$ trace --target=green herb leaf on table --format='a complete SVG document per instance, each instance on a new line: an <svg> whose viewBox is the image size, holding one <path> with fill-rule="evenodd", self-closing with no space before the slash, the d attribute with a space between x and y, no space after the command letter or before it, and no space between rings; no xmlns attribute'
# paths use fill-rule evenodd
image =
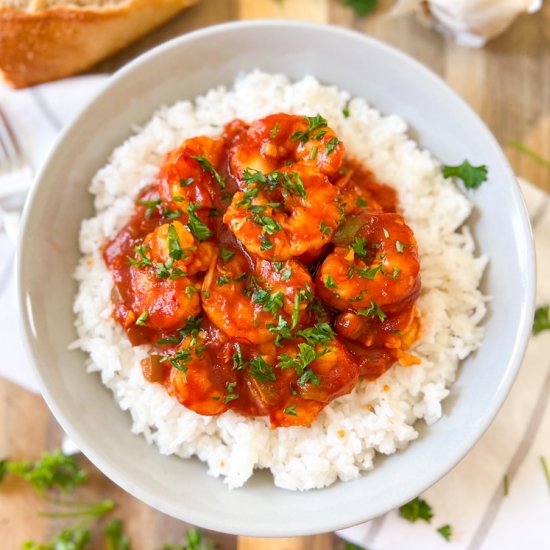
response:
<svg viewBox="0 0 550 550"><path fill-rule="evenodd" d="M33 541L27 541L22 544L22 550L83 550L88 547L91 539L91 533L89 528L81 526L77 526L77 527L64 529L47 544L40 544Z"/></svg>
<svg viewBox="0 0 550 550"><path fill-rule="evenodd" d="M486 165L474 166L471 165L468 160L466 160L460 165L452 166L447 165L443 166L443 174L445 178L456 177L462 180L466 189L473 189L479 187L487 178L488 171Z"/></svg>
<svg viewBox="0 0 550 550"><path fill-rule="evenodd" d="M131 546L129 536L125 533L124 533L122 520L114 519L109 521L104 530L104 533L107 550L131 550Z"/></svg>
<svg viewBox="0 0 550 550"><path fill-rule="evenodd" d="M379 0L342 0L344 4L352 8L358 16L364 16L373 11L377 6Z"/></svg>
<svg viewBox="0 0 550 550"><path fill-rule="evenodd" d="M399 515L405 519L413 523L420 519L430 523L433 516L433 512L431 506L424 500L417 496L416 498L405 504L399 508Z"/></svg>
<svg viewBox="0 0 550 550"><path fill-rule="evenodd" d="M69 492L79 485L85 483L88 479L87 473L80 467L74 457L68 456L63 453L58 449L50 453L43 453L40 459L36 462L3 460L0 464L0 482L7 472L20 477L31 483L37 493L42 494L49 489L59 489L64 492Z"/></svg>
<svg viewBox="0 0 550 550"><path fill-rule="evenodd" d="M448 524L445 524L438 528L437 531L447 542L450 542L452 535L452 526Z"/></svg>
<svg viewBox="0 0 550 550"><path fill-rule="evenodd" d="M533 326L532 331L534 335L536 335L545 330L550 330L550 319L549 314L550 306L546 305L537 308L535 312Z"/></svg>
<svg viewBox="0 0 550 550"><path fill-rule="evenodd" d="M344 547L344 550L367 550L367 549L361 546L351 543L346 543Z"/></svg>
<svg viewBox="0 0 550 550"><path fill-rule="evenodd" d="M203 534L199 529L191 528L186 531L186 544L184 545L165 543L161 548L161 550L215 550L215 544L205 536Z"/></svg>

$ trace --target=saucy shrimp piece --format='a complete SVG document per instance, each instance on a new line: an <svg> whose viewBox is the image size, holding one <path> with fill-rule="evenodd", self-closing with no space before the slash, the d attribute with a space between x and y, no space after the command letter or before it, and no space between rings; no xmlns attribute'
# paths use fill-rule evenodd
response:
<svg viewBox="0 0 550 550"><path fill-rule="evenodd" d="M217 249L213 242L199 242L181 222L175 221L169 224L163 224L146 236L141 245L136 248L134 257L130 259L130 278L133 297L131 308L134 321L142 326L163 330L175 329L188 318L200 312L200 301L198 295L199 281L192 276L209 268L211 262L216 259Z"/></svg>
<svg viewBox="0 0 550 550"><path fill-rule="evenodd" d="M261 344L275 340L281 327L293 327L311 316L307 308L312 299L312 280L307 270L299 262L292 261L275 264L268 262L259 262L257 269L253 269L243 254L235 251L231 257L219 258L212 270L205 278L202 289L202 306L211 322L230 337L254 344Z"/></svg>
<svg viewBox="0 0 550 550"><path fill-rule="evenodd" d="M225 188L225 181L223 177L218 171L217 167L221 164L225 145L224 140L220 139L215 140L205 136L201 136L185 140L180 147L168 153L157 177L159 194L162 201L175 208L186 210L189 203L200 204L206 207L212 206L214 197L219 188Z"/></svg>
<svg viewBox="0 0 550 550"><path fill-rule="evenodd" d="M203 335L199 334L194 336L187 336L178 348L174 354L164 357L172 366L167 387L170 394L175 396L183 405L201 415L217 415L227 410L226 389L228 383L235 383L235 377L227 363L217 362L215 370L213 367L210 354L206 353L206 343Z"/></svg>
<svg viewBox="0 0 550 550"><path fill-rule="evenodd" d="M236 192L225 214L223 220L248 251L264 259L284 260L310 252L318 252L328 242L340 222L342 214L339 202L339 191L331 184L326 176L304 164L297 164L266 175L259 172L247 172L244 179L247 191Z"/></svg>
<svg viewBox="0 0 550 550"><path fill-rule="evenodd" d="M324 118L319 115L312 117L283 114L274 114L252 123L247 130L236 139L229 152L229 159L231 171L238 179L242 179L247 170L253 170L268 174L284 164L298 162L312 166L327 176L335 174L341 166L344 153L344 147Z"/></svg>
<svg viewBox="0 0 550 550"><path fill-rule="evenodd" d="M333 240L336 245L334 252L328 255L319 269L316 279L316 288L319 295L324 301L339 310L352 310L363 316L377 318L383 322L386 315L412 304L420 292L419 265L416 242L413 234L400 215L388 213L366 213L359 217L351 218L341 227Z"/></svg>

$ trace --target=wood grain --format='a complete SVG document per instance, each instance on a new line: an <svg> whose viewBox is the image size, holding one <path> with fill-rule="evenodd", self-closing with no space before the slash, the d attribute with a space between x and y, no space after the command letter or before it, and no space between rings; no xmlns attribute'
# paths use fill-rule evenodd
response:
<svg viewBox="0 0 550 550"><path fill-rule="evenodd" d="M376 14L360 20L338 0L204 0L167 25L96 67L94 71L111 72L150 48L180 34L208 25L243 18L295 18L336 24L369 34L413 56L439 74L479 113L505 149L516 172L550 191L550 171L509 146L509 140L516 139L550 159L550 4L546 2L542 11L532 16L523 16L506 32L483 49L475 50L460 47L431 29L424 27L413 18L389 19L384 13L389 2L385 0ZM0 379L0 455L16 458L35 458L45 449L52 449L60 444L61 432L41 398ZM182 542L187 526L152 509L126 494L81 458L92 474L91 484L77 493L83 499L112 498L119 504L114 516L123 518L134 543L134 550L155 550L163 541ZM26 484L7 477L0 490L0 516L1 548L18 549L22 541L29 538L44 542L62 527L62 522L41 518L35 513L48 507ZM343 544L332 534L290 539L258 539L209 533L222 550L326 550L342 548ZM97 540L93 548L104 548Z"/></svg>

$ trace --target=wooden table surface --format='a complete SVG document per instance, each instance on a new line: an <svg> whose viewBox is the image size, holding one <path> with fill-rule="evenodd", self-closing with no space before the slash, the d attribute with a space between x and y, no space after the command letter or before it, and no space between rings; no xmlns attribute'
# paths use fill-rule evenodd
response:
<svg viewBox="0 0 550 550"><path fill-rule="evenodd" d="M262 18L281 18L328 22L367 33L412 55L444 78L481 116L502 145L517 173L550 191L550 171L508 145L514 139L537 151L545 158L550 158L550 3L546 2L542 11L534 15L520 17L510 29L479 51L456 46L452 41L421 25L413 18L391 19L384 16L385 1L378 13L365 18L358 18L338 0L203 0L199 4L179 16L167 25L97 67L101 71L112 71L152 46L188 31L212 24L239 19ZM60 444L62 433L41 398L0 379L0 455L16 458L35 458L45 449L51 450ZM162 542L182 542L187 526L152 509L126 494L81 458L91 474L91 482L77 493L81 500L113 499L119 504L115 516L122 518L133 541L134 550L150 550L158 548ZM0 547L7 550L19 548L22 541L31 538L45 543L67 523L40 517L35 513L49 506L25 484L9 477L0 489ZM256 539L208 533L222 550L326 550L343 548L343 543L333 534L291 539Z"/></svg>

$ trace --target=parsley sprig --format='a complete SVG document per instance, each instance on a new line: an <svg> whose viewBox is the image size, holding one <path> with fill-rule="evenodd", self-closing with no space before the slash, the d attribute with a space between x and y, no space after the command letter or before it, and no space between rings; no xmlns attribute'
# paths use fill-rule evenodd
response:
<svg viewBox="0 0 550 550"><path fill-rule="evenodd" d="M487 180L488 169L485 165L475 166L471 165L467 159L462 164L455 166L447 165L443 166L443 174L445 178L456 177L462 180L466 189L473 189L479 187L483 182Z"/></svg>

